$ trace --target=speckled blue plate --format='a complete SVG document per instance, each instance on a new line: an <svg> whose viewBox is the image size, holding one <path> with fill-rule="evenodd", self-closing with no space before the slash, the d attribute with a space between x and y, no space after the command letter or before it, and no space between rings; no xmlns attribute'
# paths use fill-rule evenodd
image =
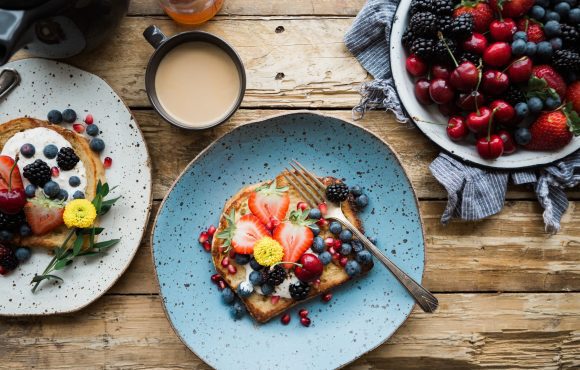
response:
<svg viewBox="0 0 580 370"><path fill-rule="evenodd" d="M377 237L379 247L417 281L421 281L424 265L424 238L415 194L408 178L394 153L383 141L364 129L339 119L303 112L270 118L238 127L215 142L193 160L176 182L159 210L152 235L152 253L166 313L179 337L193 352L210 365L219 369L331 369L347 364L386 341L408 317L414 305L413 299L389 272L377 262L367 277L352 281L335 290L332 301L326 304L315 298L291 311L292 321L285 327L276 318L265 324L257 325L249 316L237 322L230 318L229 307L222 303L220 294L208 277L215 272L210 257L197 242L198 233L211 224L217 224L225 202L243 186L275 177L293 157L318 174L343 178L347 183L363 185L372 201L361 215L367 234ZM301 327L295 311L303 307L309 308L312 324L309 328Z"/></svg>

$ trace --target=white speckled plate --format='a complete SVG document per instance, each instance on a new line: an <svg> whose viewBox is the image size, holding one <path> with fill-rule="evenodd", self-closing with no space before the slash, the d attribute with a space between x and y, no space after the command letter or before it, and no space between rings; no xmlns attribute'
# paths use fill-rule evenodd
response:
<svg viewBox="0 0 580 370"><path fill-rule="evenodd" d="M44 250L34 249L30 260L8 275L0 277L0 316L43 315L70 312L81 309L103 295L118 279L129 265L139 245L145 229L150 209L151 193L151 177L150 162L143 136L129 110L110 86L97 76L63 63L34 58L9 63L2 68L15 68L21 75L22 81L19 86L0 102L0 122L24 116L44 119L50 109L63 110L70 107L76 111L81 119L88 113L92 114L101 132L100 137L106 142L106 148L100 158L108 156L113 159L113 166L105 173L110 186L118 186L112 194L123 196L106 216L101 219L101 225L106 228L101 239L121 238L121 242L114 247L104 256L81 258L67 269L56 274L64 279L63 283L52 281L43 283L34 295L31 291L30 281L35 273L41 272L52 257Z"/></svg>

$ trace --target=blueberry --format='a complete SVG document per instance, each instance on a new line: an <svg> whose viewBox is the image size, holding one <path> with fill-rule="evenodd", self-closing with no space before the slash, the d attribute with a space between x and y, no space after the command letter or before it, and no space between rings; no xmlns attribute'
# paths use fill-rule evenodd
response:
<svg viewBox="0 0 580 370"><path fill-rule="evenodd" d="M356 261L355 260L351 260L346 263L345 267L345 271L349 276L350 277L354 277L360 274L362 271L361 265Z"/></svg>
<svg viewBox="0 0 580 370"><path fill-rule="evenodd" d="M230 313L233 319L236 320L243 318L246 312L245 306L240 302L236 300L230 309Z"/></svg>
<svg viewBox="0 0 580 370"><path fill-rule="evenodd" d="M369 251L365 250L363 250L359 252L356 254L355 260L364 265L371 263L372 259L372 255Z"/></svg>
<svg viewBox="0 0 580 370"><path fill-rule="evenodd" d="M3 231L0 231L0 241L8 241L12 239L13 238L13 234L9 231L5 230L1 230Z"/></svg>
<svg viewBox="0 0 580 370"><path fill-rule="evenodd" d="M577 5L577 0L564 0L562 1L567 3L572 7L573 7Z"/></svg>
<svg viewBox="0 0 580 370"><path fill-rule="evenodd" d="M258 286L263 282L263 275L261 272L257 271L252 271L249 276L249 279L252 284Z"/></svg>
<svg viewBox="0 0 580 370"><path fill-rule="evenodd" d="M46 158L50 159L54 159L57 155L59 150L58 151L58 147L52 144L48 144L43 150L43 153Z"/></svg>
<svg viewBox="0 0 580 370"><path fill-rule="evenodd" d="M576 24L580 23L580 8L573 8L575 9L571 9L568 15L568 19L569 23Z"/></svg>
<svg viewBox="0 0 580 370"><path fill-rule="evenodd" d="M90 149L96 152L101 152L104 150L105 146L105 144L103 140L99 138L92 138L89 143Z"/></svg>
<svg viewBox="0 0 580 370"><path fill-rule="evenodd" d="M340 248L339 253L344 256L345 256L349 255L352 251L352 245L348 243L343 243Z"/></svg>
<svg viewBox="0 0 580 370"><path fill-rule="evenodd" d="M60 188L58 184L51 180L45 184L43 189L46 196L52 198L56 197L59 193L60 192Z"/></svg>
<svg viewBox="0 0 580 370"><path fill-rule="evenodd" d="M545 59L550 59L552 55L552 44L547 41L543 41L537 44L537 55L542 58Z"/></svg>
<svg viewBox="0 0 580 370"><path fill-rule="evenodd" d="M559 22L555 20L550 20L545 23L544 27L544 31L547 37L555 37L560 35L561 31L561 27Z"/></svg>
<svg viewBox="0 0 580 370"><path fill-rule="evenodd" d="M550 6L550 0L536 0L535 3L535 4L540 6L544 8L546 8Z"/></svg>
<svg viewBox="0 0 580 370"><path fill-rule="evenodd" d="M350 188L350 192L351 192L353 196L357 197L361 195L362 195L362 188L360 186L356 185Z"/></svg>
<svg viewBox="0 0 580 370"><path fill-rule="evenodd" d="M99 133L99 129L97 125L93 124L89 125L87 125L86 129L86 133L91 136L97 136Z"/></svg>
<svg viewBox="0 0 580 370"><path fill-rule="evenodd" d="M313 219L318 220L322 217L321 211L317 208L313 208L311 209L310 210L308 216L309 219Z"/></svg>
<svg viewBox="0 0 580 370"><path fill-rule="evenodd" d="M253 270L258 271L262 270L264 266L260 265L255 259L255 258L252 257L250 260L250 265Z"/></svg>
<svg viewBox="0 0 580 370"><path fill-rule="evenodd" d="M551 45L553 50L559 50L562 48L563 44L563 42L561 38L557 37L553 38L552 37L549 41Z"/></svg>
<svg viewBox="0 0 580 370"><path fill-rule="evenodd" d="M32 144L28 143L24 144L23 144L20 149L20 153L26 158L30 158L34 156L35 152L35 148Z"/></svg>
<svg viewBox="0 0 580 370"><path fill-rule="evenodd" d="M73 195L73 199L84 199L85 197L84 193L81 191L77 190Z"/></svg>
<svg viewBox="0 0 580 370"><path fill-rule="evenodd" d="M231 304L234 302L235 296L232 290L228 287L227 287L223 289L221 293L222 299L226 304Z"/></svg>
<svg viewBox="0 0 580 370"><path fill-rule="evenodd" d="M69 123L73 123L76 121L77 117L77 115L75 111L71 109L65 109L62 113L62 117L63 121Z"/></svg>
<svg viewBox="0 0 580 370"><path fill-rule="evenodd" d="M364 248L364 247L361 241L356 239L351 242L354 251L357 253L363 250Z"/></svg>
<svg viewBox="0 0 580 370"><path fill-rule="evenodd" d="M366 236L369 241L375 245L377 245L377 239L375 237L371 236L367 236L369 235Z"/></svg>
<svg viewBox="0 0 580 370"><path fill-rule="evenodd" d="M31 198L32 198L35 196L36 190L36 186L32 184L28 184L25 189L25 193L26 197Z"/></svg>
<svg viewBox="0 0 580 370"><path fill-rule="evenodd" d="M561 103L561 101L559 97L556 97L548 96L545 101L545 106L547 109L552 110L559 106Z"/></svg>
<svg viewBox="0 0 580 370"><path fill-rule="evenodd" d="M267 283L265 283L261 285L261 290L263 295L268 295L272 294L274 290L273 286Z"/></svg>
<svg viewBox="0 0 580 370"><path fill-rule="evenodd" d="M330 223L329 229L333 234L338 235L342 230L342 225L338 222L334 221Z"/></svg>
<svg viewBox="0 0 580 370"><path fill-rule="evenodd" d="M537 50L537 44L533 42L527 42L525 47L525 51L524 54L528 56L532 56L536 54Z"/></svg>
<svg viewBox="0 0 580 370"><path fill-rule="evenodd" d="M56 199L64 201L68 200L69 195L67 191L61 188L57 196L56 195Z"/></svg>
<svg viewBox="0 0 580 370"><path fill-rule="evenodd" d="M531 17L535 18L537 20L541 20L544 18L546 11L544 8L538 5L534 5L531 10L530 13Z"/></svg>
<svg viewBox="0 0 580 370"><path fill-rule="evenodd" d="M332 259L332 255L327 251L324 251L318 256L323 265L326 265L330 263Z"/></svg>
<svg viewBox="0 0 580 370"><path fill-rule="evenodd" d="M525 31L519 31L514 34L513 39L514 41L519 39L520 40L527 41L527 35Z"/></svg>
<svg viewBox="0 0 580 370"><path fill-rule="evenodd" d="M69 179L69 185L73 187L76 187L80 185L80 178L76 176L71 176Z"/></svg>
<svg viewBox="0 0 580 370"><path fill-rule="evenodd" d="M15 250L15 255L18 260L18 261L22 263L27 261L30 257L31 256L31 252L29 248L25 247L20 247Z"/></svg>
<svg viewBox="0 0 580 370"><path fill-rule="evenodd" d="M547 11L545 17L544 16L544 21L548 22L549 21L556 21L556 22L560 21L560 15L557 13L553 11Z"/></svg>
<svg viewBox="0 0 580 370"><path fill-rule="evenodd" d="M522 145L527 145L531 140L531 134L528 128L520 127L522 128L519 128L515 131L514 138L517 144Z"/></svg>
<svg viewBox="0 0 580 370"><path fill-rule="evenodd" d="M344 229L346 230L342 230L339 235L339 239L343 242L350 242L352 239L352 233L350 230Z"/></svg>
<svg viewBox="0 0 580 370"><path fill-rule="evenodd" d="M364 208L368 205L369 201L369 199L367 195L365 194L363 194L361 195L355 199L355 204L360 208Z"/></svg>
<svg viewBox="0 0 580 370"><path fill-rule="evenodd" d="M240 297L244 298L248 297L253 293L254 287L251 282L247 281L243 281L238 285L237 292Z"/></svg>
<svg viewBox="0 0 580 370"><path fill-rule="evenodd" d="M316 224L312 224L310 225L309 226L309 227L312 231L315 236L319 234L320 232L320 227Z"/></svg>
<svg viewBox="0 0 580 370"><path fill-rule="evenodd" d="M531 97L527 102L530 112L535 113L539 113L543 108L543 103L541 99L537 97Z"/></svg>
<svg viewBox="0 0 580 370"><path fill-rule="evenodd" d="M529 109L528 105L524 102L518 102L514 107L516 114L517 117L521 119L525 118L529 113Z"/></svg>
<svg viewBox="0 0 580 370"><path fill-rule="evenodd" d="M556 4L554 8L554 11L564 18L567 17L571 9L571 7L569 3L565 2L561 2L557 4Z"/></svg>
<svg viewBox="0 0 580 370"><path fill-rule="evenodd" d="M251 258L251 255L245 254L236 254L234 258L236 263L240 265L244 265L250 262Z"/></svg>
<svg viewBox="0 0 580 370"><path fill-rule="evenodd" d="M313 241L311 248L315 253L321 253L324 251L325 247L324 239L322 237L318 236L316 236Z"/></svg>
<svg viewBox="0 0 580 370"><path fill-rule="evenodd" d="M19 233L22 236L28 236L32 234L32 231L29 225L28 224L24 224L20 226Z"/></svg>
<svg viewBox="0 0 580 370"><path fill-rule="evenodd" d="M62 122L63 121L63 117L60 111L56 110L52 110L48 113L47 117L48 121L53 124L58 124Z"/></svg>
<svg viewBox="0 0 580 370"><path fill-rule="evenodd" d="M512 52L515 55L522 55L525 53L526 47L526 41L521 39L518 39L514 41L511 46Z"/></svg>

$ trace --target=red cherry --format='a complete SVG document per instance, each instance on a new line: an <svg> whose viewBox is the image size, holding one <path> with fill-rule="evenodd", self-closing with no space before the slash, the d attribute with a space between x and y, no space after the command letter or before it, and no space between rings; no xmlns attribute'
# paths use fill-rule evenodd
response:
<svg viewBox="0 0 580 370"><path fill-rule="evenodd" d="M431 69L431 77L432 79L439 78L443 79L448 80L451 72L450 71L448 67L440 65L433 65Z"/></svg>
<svg viewBox="0 0 580 370"><path fill-rule="evenodd" d="M416 54L411 54L406 60L406 68L408 72L412 75L416 77L424 76L426 74L428 67L426 63L420 58L415 55Z"/></svg>
<svg viewBox="0 0 580 370"><path fill-rule="evenodd" d="M463 117L459 116L452 116L448 121L448 125L446 131L450 139L454 141L459 141L466 137L468 133L468 130Z"/></svg>
<svg viewBox="0 0 580 370"><path fill-rule="evenodd" d="M453 100L454 96L454 92L450 85L448 81L438 78L439 79L434 79L430 81L429 88L429 95L433 101L439 104L444 104L449 102Z"/></svg>
<svg viewBox="0 0 580 370"><path fill-rule="evenodd" d="M441 114L447 117L455 114L459 112L459 110L457 106L454 102L449 102L447 103L438 105L438 108Z"/></svg>
<svg viewBox="0 0 580 370"><path fill-rule="evenodd" d="M477 91L473 91L470 93L460 93L456 101L456 105L460 108L466 111L475 111L478 107L483 106L485 98L484 95Z"/></svg>
<svg viewBox="0 0 580 370"><path fill-rule="evenodd" d="M505 123L512 121L516 114L514 109L511 105L506 102L502 100L496 100L489 104L490 109L495 111L494 118L494 122Z"/></svg>
<svg viewBox="0 0 580 370"><path fill-rule="evenodd" d="M332 298L333 294L329 292L325 294L324 293L321 298L323 302L329 302Z"/></svg>
<svg viewBox="0 0 580 370"><path fill-rule="evenodd" d="M470 91L474 89L477 85L479 81L479 71L473 63L469 62L462 62L451 74L449 80L451 85L458 90L463 91Z"/></svg>
<svg viewBox="0 0 580 370"><path fill-rule="evenodd" d="M480 156L485 159L495 159L499 157L503 154L504 148L504 144L500 136L496 135L491 135L488 137L483 137L479 138L476 144L476 148Z"/></svg>
<svg viewBox="0 0 580 370"><path fill-rule="evenodd" d="M308 317L309 311L306 309L300 309L298 313L299 316L302 317Z"/></svg>
<svg viewBox="0 0 580 370"><path fill-rule="evenodd" d="M505 42L495 42L488 46L485 50L483 56L483 61L490 66L499 67L506 65L510 61L511 57L511 48L509 44Z"/></svg>
<svg viewBox="0 0 580 370"><path fill-rule="evenodd" d="M300 265L295 268L294 273L298 279L304 282L311 282L319 278L322 274L324 266L320 260L316 255L310 253L306 253L302 255L299 261Z"/></svg>
<svg viewBox="0 0 580 370"><path fill-rule="evenodd" d="M300 320L301 324L306 327L309 327L311 325L311 321L310 318L304 317L303 316Z"/></svg>
<svg viewBox="0 0 580 370"><path fill-rule="evenodd" d="M493 95L500 95L508 89L509 85L509 80L508 76L504 73L496 70L488 70L483 73L482 78L481 84L482 90L488 94Z"/></svg>
<svg viewBox="0 0 580 370"><path fill-rule="evenodd" d="M291 318L290 314L286 313L281 317L281 323L284 325L288 325L290 323L291 319Z"/></svg>
<svg viewBox="0 0 580 370"><path fill-rule="evenodd" d="M497 41L511 42L514 34L517 32L517 25L512 19L508 18L504 18L503 20L495 20L490 24L489 28L491 36Z"/></svg>
<svg viewBox="0 0 580 370"><path fill-rule="evenodd" d="M420 103L424 105L429 105L433 103L430 96L429 91L430 84L428 80L424 79L420 79L416 81L414 90L415 94L416 97L419 102Z"/></svg>
<svg viewBox="0 0 580 370"><path fill-rule="evenodd" d="M498 136L502 139L504 148L503 153L504 154L510 154L516 151L516 145L512 135L507 131L503 130L497 133Z"/></svg>
<svg viewBox="0 0 580 370"><path fill-rule="evenodd" d="M483 34L479 33L473 33L469 38L465 40L462 45L463 50L474 53L479 55L483 54L488 44L488 42L486 38Z"/></svg>
<svg viewBox="0 0 580 370"><path fill-rule="evenodd" d="M9 175L9 180L3 183L8 186L7 188L0 190L0 211L9 214L16 214L22 210L27 201L24 189L20 188L13 188L12 185L13 172L16 170L17 177L20 178L20 176L17 165L18 161L18 156L17 156L11 167Z"/></svg>
<svg viewBox="0 0 580 370"><path fill-rule="evenodd" d="M492 111L487 107L480 107L478 112L474 112L470 113L467 117L466 124L469 130L477 134L482 134L487 132L488 127L491 117Z"/></svg>
<svg viewBox="0 0 580 370"><path fill-rule="evenodd" d="M510 65L507 69L507 74L511 82L516 83L523 83L528 81L532 73L533 65L531 59L526 56L518 59L512 63Z"/></svg>

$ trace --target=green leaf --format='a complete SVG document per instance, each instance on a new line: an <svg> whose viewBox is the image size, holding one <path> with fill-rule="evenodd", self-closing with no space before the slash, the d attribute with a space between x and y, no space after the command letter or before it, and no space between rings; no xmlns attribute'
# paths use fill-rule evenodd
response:
<svg viewBox="0 0 580 370"><path fill-rule="evenodd" d="M53 279L61 281L63 281L64 280L60 277L55 275L51 275L47 274L48 275L35 275L32 280L31 283L37 282L35 283L37 283L47 279Z"/></svg>
<svg viewBox="0 0 580 370"><path fill-rule="evenodd" d="M73 256L77 256L80 252L81 251L84 239L82 236L77 236L76 239L73 244Z"/></svg>
<svg viewBox="0 0 580 370"><path fill-rule="evenodd" d="M102 250L105 249L109 248L117 244L120 240L121 239L114 239L110 240L96 243L94 245L94 249Z"/></svg>
<svg viewBox="0 0 580 370"><path fill-rule="evenodd" d="M92 256L101 255L104 253L100 251L95 251L87 250L87 251L80 252L78 256Z"/></svg>
<svg viewBox="0 0 580 370"><path fill-rule="evenodd" d="M119 197L118 197L111 199L102 201L102 205L105 206L111 206L115 204L118 200L122 198L120 195Z"/></svg>
<svg viewBox="0 0 580 370"><path fill-rule="evenodd" d="M534 76L533 75L528 82L528 90L533 91L540 91L545 89L548 85L546 80L542 78L539 78Z"/></svg>
<svg viewBox="0 0 580 370"><path fill-rule="evenodd" d="M72 259L62 259L57 262L54 267L55 270L61 270L63 269L71 263L72 263Z"/></svg>
<svg viewBox="0 0 580 370"><path fill-rule="evenodd" d="M102 197L99 195L97 195L93 200L92 202L96 210L97 214L99 214L101 210L102 201Z"/></svg>
<svg viewBox="0 0 580 370"><path fill-rule="evenodd" d="M94 229L94 235L99 235L103 230L104 232L104 228L100 227L92 227L94 228L86 229L81 229L81 235L91 235Z"/></svg>

